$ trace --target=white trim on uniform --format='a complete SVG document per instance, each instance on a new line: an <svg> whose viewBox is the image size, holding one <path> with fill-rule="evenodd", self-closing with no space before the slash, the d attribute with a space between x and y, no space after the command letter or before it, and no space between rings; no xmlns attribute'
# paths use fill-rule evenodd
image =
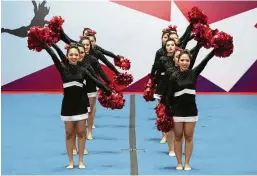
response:
<svg viewBox="0 0 257 176"><path fill-rule="evenodd" d="M161 99L161 95L157 94L155 94L152 96L156 99Z"/></svg>
<svg viewBox="0 0 257 176"><path fill-rule="evenodd" d="M88 119L88 113L84 114L70 116L61 116L61 119L64 121L78 121L86 119Z"/></svg>
<svg viewBox="0 0 257 176"><path fill-rule="evenodd" d="M174 116L173 118L175 123L176 122L194 122L198 121L198 116L194 116L182 117Z"/></svg>
<svg viewBox="0 0 257 176"><path fill-rule="evenodd" d="M165 72L162 72L161 75L165 75Z"/></svg>
<svg viewBox="0 0 257 176"><path fill-rule="evenodd" d="M83 87L83 84L76 81L71 81L73 82L68 82L63 84L63 88L71 87L74 86Z"/></svg>
<svg viewBox="0 0 257 176"><path fill-rule="evenodd" d="M97 95L97 92L90 92L92 93L87 93L87 94L89 98L94 97L98 96Z"/></svg>
<svg viewBox="0 0 257 176"><path fill-rule="evenodd" d="M85 81L84 79L83 84L86 85L86 80Z"/></svg>
<svg viewBox="0 0 257 176"><path fill-rule="evenodd" d="M180 96L184 94L194 94L195 96L196 91L192 89L183 89L183 90L176 92L175 91L174 97Z"/></svg>
<svg viewBox="0 0 257 176"><path fill-rule="evenodd" d="M88 113L91 112L91 108L89 107L87 107Z"/></svg>

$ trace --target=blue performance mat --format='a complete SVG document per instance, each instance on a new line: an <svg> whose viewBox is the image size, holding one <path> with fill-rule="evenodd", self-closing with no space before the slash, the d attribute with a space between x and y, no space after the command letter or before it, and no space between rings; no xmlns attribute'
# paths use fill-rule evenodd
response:
<svg viewBox="0 0 257 176"><path fill-rule="evenodd" d="M126 106L121 110L112 110L103 108L97 103L97 111L95 119L94 140L86 142L86 146L89 152L84 158L87 169L81 170L76 168L69 170L64 168L68 163L68 158L66 153L64 124L60 118L60 111L62 95L42 94L2 94L2 174L10 175L13 174L56 175L87 175L98 174L129 175L131 172L130 164L129 137L130 103L129 95L125 96L126 100ZM168 157L168 144L160 144L161 134L155 127L155 115L154 108L157 102L145 102L141 95L136 95L135 107L136 131L136 141L138 165L138 174L143 175L147 174L156 175L174 174L178 175L207 174L257 174L257 155L256 151L257 147L257 96L227 96L197 95L197 101L199 112L199 121L196 127L195 134L193 155L191 161L192 171L175 171L176 161L175 157ZM77 164L78 155L74 159Z"/></svg>

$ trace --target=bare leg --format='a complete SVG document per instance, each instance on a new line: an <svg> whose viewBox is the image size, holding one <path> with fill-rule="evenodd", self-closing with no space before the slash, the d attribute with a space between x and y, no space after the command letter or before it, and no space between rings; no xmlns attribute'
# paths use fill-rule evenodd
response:
<svg viewBox="0 0 257 176"><path fill-rule="evenodd" d="M175 122L174 131L175 136L174 147L177 160L177 168L175 169L180 170L182 170L183 169L182 164L182 139L183 133L184 123L180 122Z"/></svg>
<svg viewBox="0 0 257 176"><path fill-rule="evenodd" d="M172 129L171 131L167 133L167 141L169 148L169 156L175 156L174 147L174 141L173 143L174 140L173 139L174 133Z"/></svg>
<svg viewBox="0 0 257 176"><path fill-rule="evenodd" d="M74 166L73 153L74 137L75 137L74 135L75 123L73 122L65 122L65 126L66 138L66 147L68 155L69 161L69 166L68 164L67 168L73 168Z"/></svg>
<svg viewBox="0 0 257 176"><path fill-rule="evenodd" d="M73 143L74 141L73 151L73 155L77 155L77 151L76 142L76 135L77 137L76 128L74 131L74 137L75 135L74 139Z"/></svg>
<svg viewBox="0 0 257 176"><path fill-rule="evenodd" d="M184 124L185 143L185 170L191 170L189 163L192 153L193 149L193 139L194 131L196 123L197 122L188 122Z"/></svg>
<svg viewBox="0 0 257 176"><path fill-rule="evenodd" d="M96 100L95 98L94 106L92 114L93 117L92 128L96 128L94 126L95 123L94 122L96 111Z"/></svg>
<svg viewBox="0 0 257 176"><path fill-rule="evenodd" d="M85 147L86 135L85 120L81 120L76 122L76 129L78 137L78 144L79 160L79 168L85 168L85 166L83 162L83 158L84 152Z"/></svg>
<svg viewBox="0 0 257 176"><path fill-rule="evenodd" d="M89 97L89 99L91 111L89 114L88 123L88 134L87 138L88 140L92 140L93 138L92 134L93 120L94 117L92 116L95 114L94 110L95 112L96 97Z"/></svg>

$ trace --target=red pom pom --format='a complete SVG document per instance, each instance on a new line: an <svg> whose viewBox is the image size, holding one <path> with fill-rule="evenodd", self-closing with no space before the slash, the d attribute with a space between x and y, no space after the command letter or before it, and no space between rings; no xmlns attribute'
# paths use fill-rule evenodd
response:
<svg viewBox="0 0 257 176"><path fill-rule="evenodd" d="M105 92L103 90L99 89L98 92L98 100L100 104L104 107L114 109L122 109L124 107L125 103L125 99L123 98L123 94L121 93L113 93L109 96L107 96Z"/></svg>
<svg viewBox="0 0 257 176"><path fill-rule="evenodd" d="M131 66L130 62L131 64L130 60L127 59L122 56L118 56L119 58L119 60L118 61L114 59L114 63L116 67L117 66L121 68L123 70L129 70Z"/></svg>
<svg viewBox="0 0 257 176"><path fill-rule="evenodd" d="M165 114L165 105L161 103L157 104L155 108L155 112L158 118L160 118L164 116Z"/></svg>
<svg viewBox="0 0 257 176"><path fill-rule="evenodd" d="M198 23L193 26L192 34L193 32L194 36L194 39L199 42L199 44L203 46L207 49L211 48L213 44L212 45L213 41L213 32L209 27L209 26L204 24Z"/></svg>
<svg viewBox="0 0 257 176"><path fill-rule="evenodd" d="M171 131L171 130L174 126L174 122L172 117L169 117L164 115L163 117L159 118L156 119L156 126L158 130L158 131L162 131L162 132L166 133L170 131Z"/></svg>
<svg viewBox="0 0 257 176"><path fill-rule="evenodd" d="M218 32L214 37L214 41L213 46L215 49L215 56L220 57L229 57L233 52L234 47L233 42L233 37L230 35L224 32Z"/></svg>
<svg viewBox="0 0 257 176"><path fill-rule="evenodd" d="M127 86L128 85L132 83L133 81L133 76L130 74L125 73L121 73L117 76L114 76L114 80L116 84L123 85Z"/></svg>
<svg viewBox="0 0 257 176"><path fill-rule="evenodd" d="M206 15L197 7L193 7L191 10L191 11L188 12L188 17L191 23L197 23L199 22L204 24L208 24L208 19Z"/></svg>
<svg viewBox="0 0 257 176"><path fill-rule="evenodd" d="M54 42L52 37L53 33L48 27L32 26L28 31L28 47L30 50L34 50L38 52L39 52L44 48L45 44L50 45L54 44L52 43Z"/></svg>
<svg viewBox="0 0 257 176"><path fill-rule="evenodd" d="M149 88L149 87L144 90L143 99L144 97L145 101L149 102L147 101L154 101L155 100L154 96L155 88Z"/></svg>
<svg viewBox="0 0 257 176"><path fill-rule="evenodd" d="M53 33L54 35L52 36L55 43L59 41L60 39L60 31L62 28L62 24L64 23L64 19L60 16L54 16L50 21L48 25L48 27L55 33Z"/></svg>

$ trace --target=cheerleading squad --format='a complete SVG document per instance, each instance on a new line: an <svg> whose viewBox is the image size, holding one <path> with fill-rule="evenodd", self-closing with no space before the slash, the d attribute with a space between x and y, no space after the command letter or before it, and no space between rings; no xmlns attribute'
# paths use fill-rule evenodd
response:
<svg viewBox="0 0 257 176"><path fill-rule="evenodd" d="M28 34L28 45L29 49L39 52L45 50L51 57L57 70L59 71L63 84L63 97L61 109L61 118L64 122L66 135L66 146L69 162L67 169L74 168L74 164L73 155L77 154L77 150L79 155L78 168L84 169L83 155L89 154L85 147L86 139L93 140L94 117L96 112L96 98L103 107L114 109L122 109L125 103L122 93L117 89L117 85L129 86L133 81L133 76L127 72L121 73L116 67L126 71L130 69L130 61L122 56L116 55L111 52L104 49L96 44L96 32L89 28L84 28L81 36L78 41L70 39L64 31L62 25L64 21L61 16L56 16L44 27L34 26L29 29ZM195 100L195 93L197 78L213 56L222 57L227 57L231 55L233 51L233 38L225 32L221 32L216 29L212 30L208 24L207 16L198 8L194 6L188 14L189 15L190 23L183 35L180 38L177 33L176 26L170 26L162 31L162 46L156 53L154 63L149 76L149 80L146 85L144 93L144 97L146 101L153 101L158 98L159 103L155 109L157 116L156 124L158 130L162 132L162 136L161 143L168 143L170 156L176 156L177 160L177 170L191 170L189 163L193 147L193 137L195 125L198 120L198 112ZM198 65L194 67L194 63L201 48L213 49ZM109 79L99 63L99 60L107 66L115 75L112 79ZM66 43L66 54L56 45L60 40ZM193 39L197 41L197 45L190 50L186 49L187 44ZM182 145L185 140L185 158L184 167L182 164ZM105 57L106 56L114 58L114 65ZM86 121L88 129L86 131Z"/></svg>
<svg viewBox="0 0 257 176"><path fill-rule="evenodd" d="M198 8L194 7L188 12L188 16L190 23L183 35L179 38L177 33L176 26L170 26L162 31L162 46L156 53L155 60L149 75L149 79L145 87L144 94L145 101L153 101L157 99L158 103L155 109L157 115L156 124L158 130L162 132L161 144L168 143L169 151L169 156L176 156L177 162L176 170L192 170L189 163L193 149L193 139L195 126L198 119L198 111L195 98L197 78L206 66L207 64L214 56L222 58L229 57L233 52L233 37L226 33L218 30L219 29L212 30L209 25L207 16ZM196 66L194 66L197 56L201 48L211 49L208 55ZM189 50L186 47L188 42L193 39L197 42L196 46ZM182 147L185 141L185 159L182 165Z"/></svg>
<svg viewBox="0 0 257 176"><path fill-rule="evenodd" d="M105 50L96 44L96 32L88 27L84 29L78 42L69 38L62 28L64 20L60 17L57 16L52 18L48 25L44 27L32 26L28 32L28 45L29 49L39 52L45 50L51 57L57 70L59 71L63 84L63 97L61 109L61 119L64 121L66 134L66 147L69 160L69 164L66 168L70 169L74 168L74 164L73 155L77 154L77 147L79 156L78 167L81 169L85 168L83 161L83 155L89 154L85 147L86 138L89 140L93 140L92 129L94 125L94 118L96 110L96 96L101 105L106 108L117 109L122 109L125 103L125 100L122 93L117 90L117 85L127 86L133 82L133 75L126 73L128 72L122 73L115 68L118 67L124 70L130 70L130 61L122 56L116 55L109 51ZM114 78L110 80L101 67L99 60L103 62L115 74ZM66 54L55 44L60 41L60 40L66 43ZM104 56L106 55L113 58L115 66ZM76 137L78 140L78 146L76 146ZM86 130L86 120L87 122L88 130Z"/></svg>

